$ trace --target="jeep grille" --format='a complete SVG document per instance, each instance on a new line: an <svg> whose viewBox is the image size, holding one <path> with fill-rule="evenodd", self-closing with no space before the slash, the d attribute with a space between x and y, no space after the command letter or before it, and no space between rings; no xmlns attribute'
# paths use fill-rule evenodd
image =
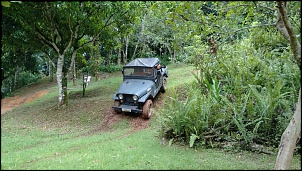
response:
<svg viewBox="0 0 302 171"><path fill-rule="evenodd" d="M134 104L133 95L126 94L122 95L124 96L124 100L123 104L130 105L136 105Z"/></svg>

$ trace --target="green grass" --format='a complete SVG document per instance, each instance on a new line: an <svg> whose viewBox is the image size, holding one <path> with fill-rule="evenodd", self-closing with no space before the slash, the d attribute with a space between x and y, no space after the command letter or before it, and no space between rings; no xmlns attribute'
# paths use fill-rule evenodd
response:
<svg viewBox="0 0 302 171"><path fill-rule="evenodd" d="M180 85L189 83L195 80L194 76L193 76L192 72L196 73L196 72L190 64L190 66L182 64L172 64L168 66L168 74L169 72L168 80L168 84L169 88L175 88L175 87Z"/></svg>
<svg viewBox="0 0 302 171"><path fill-rule="evenodd" d="M175 144L169 146L167 142L158 138L158 132L157 113L152 117L148 127L144 129L133 130L131 123L135 119L139 121L138 117L124 115L118 120L110 125L108 129L103 129L103 123L110 117L114 118L110 112L112 103L112 96L118 88L122 80L120 71L110 74L109 78L98 81L92 80L86 90L85 97L82 97L82 87L79 79L78 85L74 86L69 83L69 105L60 109L55 108L57 101L57 90L56 86L48 88L51 92L32 102L20 106L12 110L1 116L1 169L6 170L44 170L48 169L95 170L127 170L131 169L136 170L179 169L216 170L220 169L227 170L256 170L260 169L267 170L273 170L277 154L272 155L268 155L249 152L227 152L220 149L205 149L201 148L197 149ZM169 78L168 89L193 81L194 77L191 73L194 67L177 64L169 65ZM301 156L294 156L292 163L292 169L301 169ZM164 98L167 94L161 94L157 100ZM156 108L161 107L158 104Z"/></svg>

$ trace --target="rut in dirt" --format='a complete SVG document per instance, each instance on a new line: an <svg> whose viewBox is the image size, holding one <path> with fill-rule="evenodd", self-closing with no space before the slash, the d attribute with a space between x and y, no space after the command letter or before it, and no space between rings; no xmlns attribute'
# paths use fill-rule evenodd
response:
<svg viewBox="0 0 302 171"><path fill-rule="evenodd" d="M129 120L131 125L132 129L123 135L121 136L124 137L141 130L148 128L150 125L151 120L155 117L155 115L159 110L163 103L163 96L161 92L153 101L153 115L150 119L146 119L142 118L141 114L127 113L121 112L123 113L117 114L116 114L114 110L110 107L112 106L107 106L107 108L111 110L109 110L105 113L102 115L103 119L101 127L98 128L92 131L83 134L80 136L87 136L99 133L101 132L112 131L111 127L119 121L123 119Z"/></svg>
<svg viewBox="0 0 302 171"><path fill-rule="evenodd" d="M41 97L49 92L49 90L42 90L37 92L36 92L32 94L18 95L13 97L9 97L4 99L1 99L1 115L4 114L9 111L25 103L31 102L36 99Z"/></svg>
<svg viewBox="0 0 302 171"><path fill-rule="evenodd" d="M148 128L151 120L153 118L148 119L144 119L139 115L141 114L125 113L117 114L113 111L115 110L111 110L109 111L103 115L103 120L102 125L98 128L92 131L83 134L80 136L88 136L96 134L101 132L105 132L112 131L112 126L114 125L122 119L129 120L130 124L132 128L131 130L127 132L123 135L120 137L124 137L136 132L140 130Z"/></svg>

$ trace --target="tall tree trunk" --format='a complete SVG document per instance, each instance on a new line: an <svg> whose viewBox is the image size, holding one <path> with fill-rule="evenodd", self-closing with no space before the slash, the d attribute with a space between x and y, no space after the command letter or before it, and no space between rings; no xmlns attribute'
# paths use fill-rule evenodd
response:
<svg viewBox="0 0 302 171"><path fill-rule="evenodd" d="M128 54L127 56L128 52L129 38L127 35L124 39L125 41L125 49L123 51L123 63L125 66L127 62L127 58Z"/></svg>
<svg viewBox="0 0 302 171"><path fill-rule="evenodd" d="M141 25L141 31L137 42L135 46L135 48L132 56L131 59L132 60L135 58L137 49L139 44L140 44L141 41L143 37L145 29L144 25L145 23L146 14L145 14L142 20Z"/></svg>
<svg viewBox="0 0 302 171"><path fill-rule="evenodd" d="M63 69L62 74L63 72L62 83L63 95L63 99L64 105L68 105L68 94L67 90L68 76L68 70L65 62L64 61Z"/></svg>
<svg viewBox="0 0 302 171"><path fill-rule="evenodd" d="M17 65L16 68L14 78L13 90L17 89L18 83L19 69L19 65Z"/></svg>
<svg viewBox="0 0 302 171"><path fill-rule="evenodd" d="M298 103L297 103L295 112L289 124L286 129L283 133L282 135L278 153L275 165L275 170L288 170L290 169L290 165L294 152L294 150L296 146L297 140L299 140L301 131L301 87L299 91Z"/></svg>
<svg viewBox="0 0 302 171"><path fill-rule="evenodd" d="M117 64L120 65L121 65L121 50L122 52L121 47L119 47L118 50L118 55Z"/></svg>
<svg viewBox="0 0 302 171"><path fill-rule="evenodd" d="M176 61L176 56L175 58L176 55L175 48L173 48L173 61Z"/></svg>
<svg viewBox="0 0 302 171"><path fill-rule="evenodd" d="M136 55L136 51L138 46L139 40L136 45L132 56L131 59L132 61L134 59Z"/></svg>
<svg viewBox="0 0 302 171"><path fill-rule="evenodd" d="M170 47L168 45L167 48L170 54L171 62L174 63L174 60L173 53Z"/></svg>
<svg viewBox="0 0 302 171"><path fill-rule="evenodd" d="M54 74L54 71L55 65L53 61L51 60L50 55L49 53L45 52L46 56L47 54L48 60L47 58L48 68L49 78L49 82L53 82L54 76L53 78Z"/></svg>
<svg viewBox="0 0 302 171"><path fill-rule="evenodd" d="M58 87L58 107L59 107L65 104L64 97L64 93L62 85L63 72L64 62L64 55L59 55L57 63L57 70L56 74Z"/></svg>
<svg viewBox="0 0 302 171"><path fill-rule="evenodd" d="M94 60L92 61L94 62L93 67L93 76L95 76L97 82L98 78L98 74L99 60L99 48L100 50L99 45L99 40L96 39L93 43L94 48L93 52L94 50L93 56Z"/></svg>
<svg viewBox="0 0 302 171"><path fill-rule="evenodd" d="M110 65L113 57L113 50L111 49L109 54L110 54L108 59L107 60L107 65Z"/></svg>
<svg viewBox="0 0 302 171"><path fill-rule="evenodd" d="M301 88L300 86L298 101L295 112L291 120L286 129L283 133L281 139L278 153L275 165L275 169L278 170L282 169L286 170L290 170L290 164L293 156L297 141L299 141L301 134ZM301 72L301 46L297 38L289 21L287 14L286 7L286 1L278 1L277 4L278 11L276 11L277 19L276 26L281 33L286 39L290 41L291 48L297 63Z"/></svg>
<svg viewBox="0 0 302 171"><path fill-rule="evenodd" d="M74 60L73 65L73 85L76 86L77 85L76 82L76 65Z"/></svg>
<svg viewBox="0 0 302 171"><path fill-rule="evenodd" d="M49 80L49 82L52 82L51 78L52 66L51 61L49 60L47 60L47 65Z"/></svg>
<svg viewBox="0 0 302 171"><path fill-rule="evenodd" d="M66 72L70 73L68 72L72 72L72 75L73 85L76 86L76 71L75 66L76 68L75 61L75 60L78 49L75 49L72 54L71 63L68 71Z"/></svg>

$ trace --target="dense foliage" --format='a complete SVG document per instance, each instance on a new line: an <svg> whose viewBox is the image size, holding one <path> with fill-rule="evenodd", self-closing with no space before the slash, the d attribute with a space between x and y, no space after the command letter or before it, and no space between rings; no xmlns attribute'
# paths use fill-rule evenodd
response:
<svg viewBox="0 0 302 171"><path fill-rule="evenodd" d="M300 71L294 59L289 47L285 46L279 49L273 48L264 48L263 44L269 44L269 42L263 41L257 41L258 37L252 37L239 40L234 45L222 46L221 47L216 57L207 54L202 54L202 48L206 48L206 44L202 46L198 47L194 51L194 46L188 48L194 54L199 53L201 59L197 59L193 56L193 61L198 71L195 75L197 81L185 87L179 87L175 90L171 89L171 94L166 100L159 116L159 120L162 126L161 135L173 141L184 141L193 146L223 146L227 142L232 142L244 148L254 142L269 146L277 147L282 134L293 114L295 108L295 104L300 86ZM271 46L275 44L280 44L284 41L277 31L267 31L260 35L263 37L271 36L271 39L277 40ZM195 45L200 45L200 39L197 37Z"/></svg>

